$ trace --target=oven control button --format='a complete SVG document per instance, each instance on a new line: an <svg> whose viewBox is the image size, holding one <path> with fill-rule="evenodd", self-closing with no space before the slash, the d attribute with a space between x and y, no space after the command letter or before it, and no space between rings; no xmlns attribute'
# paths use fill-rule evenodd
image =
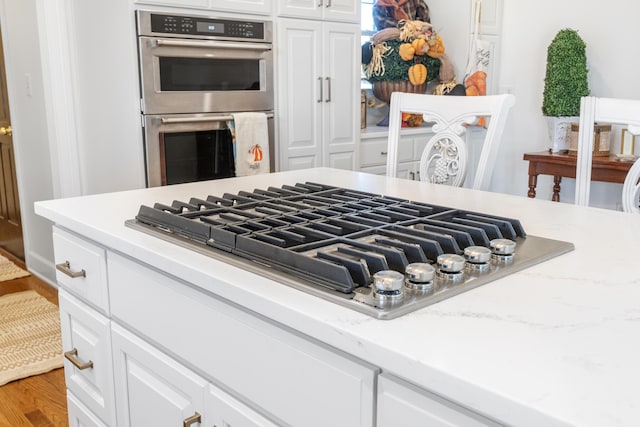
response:
<svg viewBox="0 0 640 427"><path fill-rule="evenodd" d="M404 275L394 270L382 270L375 273L373 277L373 292L376 298L380 300L397 300L402 298L402 291L404 280Z"/></svg>
<svg viewBox="0 0 640 427"><path fill-rule="evenodd" d="M438 256L436 262L437 266L436 277L449 281L458 281L462 279L463 275L463 271L465 264L465 258L456 254L444 254Z"/></svg>
<svg viewBox="0 0 640 427"><path fill-rule="evenodd" d="M471 271L476 272L484 272L489 270L489 263L491 259L492 253L490 249L483 246L470 246L464 249L464 257L466 261L465 269L466 268Z"/></svg>
<svg viewBox="0 0 640 427"><path fill-rule="evenodd" d="M433 281L435 274L435 268L431 265L427 263L410 263L405 269L405 286L410 289L415 290L428 291L433 289Z"/></svg>
<svg viewBox="0 0 640 427"><path fill-rule="evenodd" d="M502 263L509 263L513 261L515 252L516 244L515 242L509 239L493 239L490 243L490 247L492 254L492 260Z"/></svg>

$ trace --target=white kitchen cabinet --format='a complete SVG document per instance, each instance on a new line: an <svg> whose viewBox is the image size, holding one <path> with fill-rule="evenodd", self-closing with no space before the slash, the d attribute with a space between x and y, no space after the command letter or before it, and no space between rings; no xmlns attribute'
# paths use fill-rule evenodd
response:
<svg viewBox="0 0 640 427"><path fill-rule="evenodd" d="M406 134L401 135L398 153L398 160L397 177L406 179L419 180L419 165L422 152L429 138L432 134L428 127L424 129L413 129L406 131ZM386 175L387 149L387 136L375 136L373 137L361 136L360 147L359 152L360 154L359 171L381 175Z"/></svg>
<svg viewBox="0 0 640 427"><path fill-rule="evenodd" d="M106 280L106 254L104 248L54 226L53 231L53 241L56 249L54 257L56 266L56 276L57 282L74 295L85 301L104 314L109 314Z"/></svg>
<svg viewBox="0 0 640 427"><path fill-rule="evenodd" d="M339 425L367 427L373 424L373 393L376 370L372 367L353 360L260 318L193 289L188 284L145 267L127 258L110 253L108 259L110 296L113 317L125 326L129 326L147 339L217 383L235 392L247 404L251 403L269 413L286 425L311 427L333 425L339 420ZM144 310L131 301L144 301ZM213 281L209 284L213 288L224 284ZM119 367L122 363L116 356L114 364ZM119 386L117 392L119 403L122 390ZM121 367L115 376L123 376Z"/></svg>
<svg viewBox="0 0 640 427"><path fill-rule="evenodd" d="M73 395L70 391L67 395L67 408L69 424L70 427L105 427L105 424L87 408L83 405L79 399Z"/></svg>
<svg viewBox="0 0 640 427"><path fill-rule="evenodd" d="M247 13L262 14L266 15L272 13L273 0L135 0L136 4L146 5L171 6L186 8L192 8L204 10L232 12Z"/></svg>
<svg viewBox="0 0 640 427"><path fill-rule="evenodd" d="M65 289L61 288L59 292L59 302L63 351L65 352L64 366L65 380L69 395L73 394L94 414L102 420L106 425L115 425L115 413L113 375L111 355L111 345L110 320L68 293Z"/></svg>
<svg viewBox="0 0 640 427"><path fill-rule="evenodd" d="M360 0L277 0L277 14L280 16L336 21L356 23L360 23Z"/></svg>
<svg viewBox="0 0 640 427"><path fill-rule="evenodd" d="M357 144L359 137L360 92L358 67L360 31L359 25L281 18L277 21L278 78L279 168L285 170L324 166L353 170L357 168Z"/></svg>
<svg viewBox="0 0 640 427"><path fill-rule="evenodd" d="M387 374L379 375L378 383L377 427L413 427L418 426L441 427L454 427L458 426L473 427L496 427L500 425L466 409L418 387Z"/></svg>
<svg viewBox="0 0 640 427"><path fill-rule="evenodd" d="M212 384L209 384L205 397L206 425L212 425L220 427L277 427L277 423L276 425L239 401Z"/></svg>
<svg viewBox="0 0 640 427"><path fill-rule="evenodd" d="M115 380L116 388L118 426L125 427L145 426L166 427L201 423L204 412L204 396L207 382L200 377L114 323L112 334L113 343Z"/></svg>

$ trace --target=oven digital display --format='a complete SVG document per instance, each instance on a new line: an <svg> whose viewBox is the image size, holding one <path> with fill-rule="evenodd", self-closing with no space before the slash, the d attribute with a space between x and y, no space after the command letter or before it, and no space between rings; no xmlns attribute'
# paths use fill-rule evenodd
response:
<svg viewBox="0 0 640 427"><path fill-rule="evenodd" d="M224 34L225 28L224 23L212 22L208 22L198 21L196 24L196 28L199 33L223 34Z"/></svg>

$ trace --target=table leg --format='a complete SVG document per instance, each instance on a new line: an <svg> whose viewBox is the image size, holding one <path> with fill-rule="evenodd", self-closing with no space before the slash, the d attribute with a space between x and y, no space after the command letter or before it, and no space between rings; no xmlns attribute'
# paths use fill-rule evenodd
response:
<svg viewBox="0 0 640 427"><path fill-rule="evenodd" d="M553 190L552 201L559 202L560 200L560 195L561 187L560 185L562 177L560 176L554 176L554 183Z"/></svg>
<svg viewBox="0 0 640 427"><path fill-rule="evenodd" d="M531 198L535 198L536 196L537 176L536 174L529 174L529 184L528 197Z"/></svg>

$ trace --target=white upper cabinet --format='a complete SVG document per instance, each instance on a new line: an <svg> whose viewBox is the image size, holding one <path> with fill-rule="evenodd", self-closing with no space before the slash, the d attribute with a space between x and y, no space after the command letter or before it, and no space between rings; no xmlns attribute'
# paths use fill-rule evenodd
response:
<svg viewBox="0 0 640 427"><path fill-rule="evenodd" d="M360 23L360 0L277 0L277 12L279 16L283 16L313 19Z"/></svg>
<svg viewBox="0 0 640 427"><path fill-rule="evenodd" d="M237 12L244 13L262 14L269 15L272 11L273 0L133 0L137 4L150 5L171 6L187 8L206 9L213 11Z"/></svg>

